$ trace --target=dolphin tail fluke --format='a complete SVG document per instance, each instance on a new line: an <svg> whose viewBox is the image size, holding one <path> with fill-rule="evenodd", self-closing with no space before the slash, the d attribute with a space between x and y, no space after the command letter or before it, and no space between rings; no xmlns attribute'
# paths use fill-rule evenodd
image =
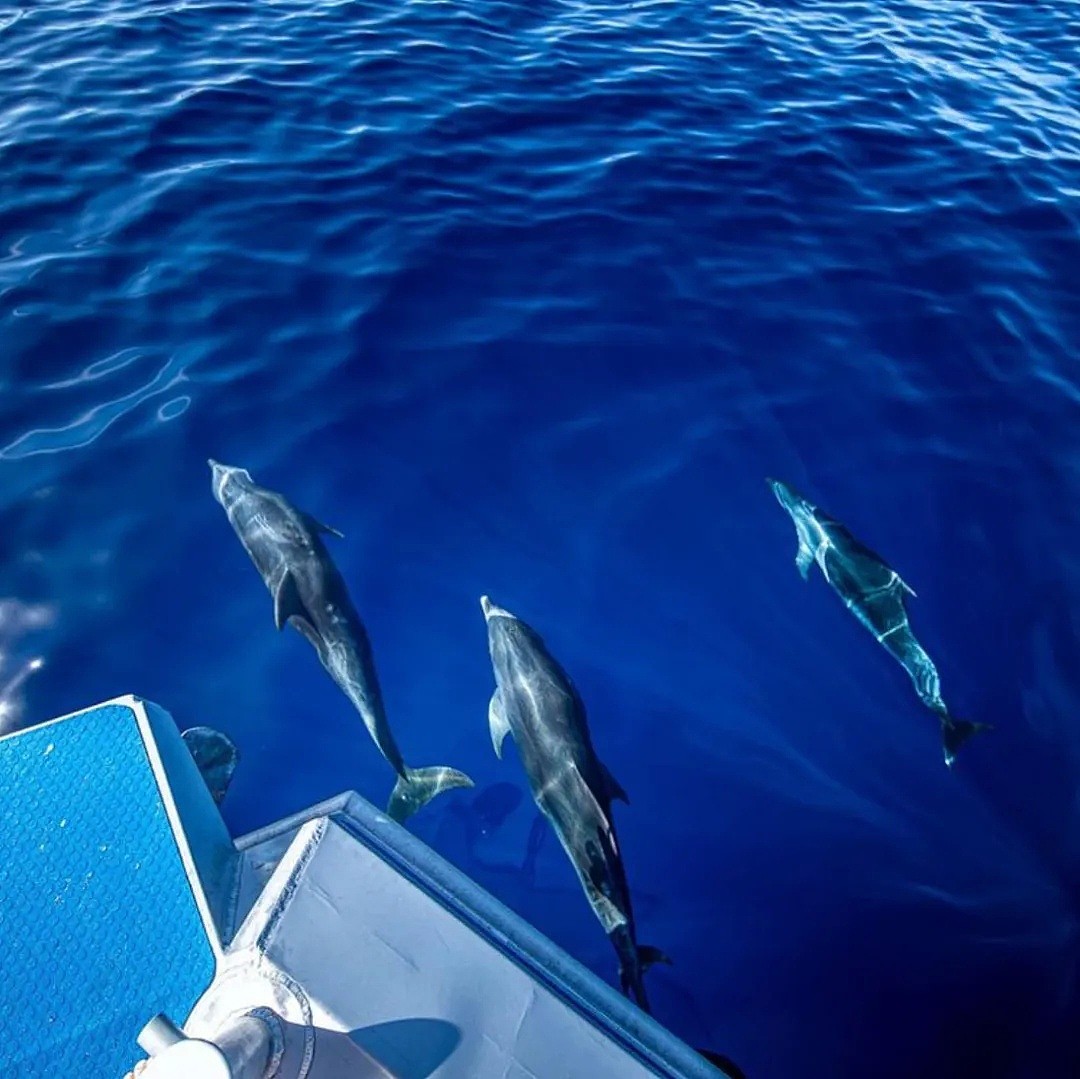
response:
<svg viewBox="0 0 1080 1079"><path fill-rule="evenodd" d="M651 1009L644 985L643 976L651 966L657 963L672 964L671 959L658 948L647 945L633 946L636 957L636 963L631 963L628 958L624 961L625 952L620 954L620 982L623 993L632 999L647 1013L651 1013ZM619 943L625 947L627 942L624 937Z"/></svg>
<svg viewBox="0 0 1080 1079"><path fill-rule="evenodd" d="M642 945L637 948L640 966L643 972L647 971L650 967L658 963L662 963L668 965L673 965L671 959L662 951L658 948L648 945Z"/></svg>
<svg viewBox="0 0 1080 1079"><path fill-rule="evenodd" d="M970 737L981 731L992 729L993 725L949 718L951 717L941 716L944 759L947 766L952 767L958 750Z"/></svg>
<svg viewBox="0 0 1080 1079"><path fill-rule="evenodd" d="M620 966L619 974L620 980L620 986L622 993L637 1004L646 1014L651 1014L651 1006L645 988L643 980L643 970L639 968L636 972L628 971L625 967Z"/></svg>
<svg viewBox="0 0 1080 1079"><path fill-rule="evenodd" d="M472 779L464 773L443 765L416 769L406 767L404 776L399 777L390 797L386 811L387 815L398 822L403 822L443 791L459 788L469 788L474 786Z"/></svg>

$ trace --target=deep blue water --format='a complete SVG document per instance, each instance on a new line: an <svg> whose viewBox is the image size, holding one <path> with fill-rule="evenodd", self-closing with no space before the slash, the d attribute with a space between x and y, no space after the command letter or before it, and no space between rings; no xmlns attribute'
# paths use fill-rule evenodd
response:
<svg viewBox="0 0 1080 1079"><path fill-rule="evenodd" d="M411 764L452 763L486 785L525 782L514 751L495 759L485 724L492 679L478 598L484 591L534 625L574 677L588 706L596 747L632 798L615 809L642 936L675 960L648 975L656 1016L693 1044L728 1052L752 1079L1075 1076L1079 1071L1080 657L1080 47L1071 3L1003 3L400 2L57 2L0 7L0 639L7 726L35 722L130 690L165 704L181 724L210 723L231 733L244 756L223 811L237 833L350 787L383 805L391 773L299 634L274 631L271 600L211 495L207 456L238 465L344 533L332 546L370 630L391 720ZM790 480L891 561L918 593L908 608L956 715L996 724L944 768L936 726L899 670L816 576L798 579L793 528L763 482L766 474ZM412 820L412 829L608 980L615 960L553 837L540 851L535 887L517 870L533 815L527 798L476 844L450 793Z"/></svg>

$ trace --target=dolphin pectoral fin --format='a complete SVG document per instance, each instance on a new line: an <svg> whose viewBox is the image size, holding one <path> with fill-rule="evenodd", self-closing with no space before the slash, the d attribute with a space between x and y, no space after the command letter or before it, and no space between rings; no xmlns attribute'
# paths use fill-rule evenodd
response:
<svg viewBox="0 0 1080 1079"><path fill-rule="evenodd" d="M608 791L610 800L621 800L628 805L630 801L628 795L603 762L600 762L600 767L603 774Z"/></svg>
<svg viewBox="0 0 1080 1079"><path fill-rule="evenodd" d="M666 954L656 947L648 945L640 945L637 949L640 964L643 972L648 970L652 966L658 963L669 965L673 965L672 960Z"/></svg>
<svg viewBox="0 0 1080 1079"><path fill-rule="evenodd" d="M314 531L329 534L339 538L344 538L343 533L335 528L327 525L309 514L305 514L305 518Z"/></svg>
<svg viewBox="0 0 1080 1079"><path fill-rule="evenodd" d="M274 594L274 616L276 628L280 631L285 625L290 617L306 618L307 614L299 594L295 579L290 571L286 571L279 582Z"/></svg>
<svg viewBox="0 0 1080 1079"><path fill-rule="evenodd" d="M499 692L497 689L492 695L489 705L488 715L490 735L495 753L501 760L503 742L510 729L509 723L506 717Z"/></svg>

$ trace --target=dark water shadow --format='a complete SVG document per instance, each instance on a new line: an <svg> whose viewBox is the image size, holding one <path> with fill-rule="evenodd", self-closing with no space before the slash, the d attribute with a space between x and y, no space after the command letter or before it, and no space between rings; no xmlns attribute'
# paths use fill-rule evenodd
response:
<svg viewBox="0 0 1080 1079"><path fill-rule="evenodd" d="M461 1032L457 1026L444 1020L424 1018L410 1018L381 1023L353 1030L348 1037L353 1043L379 1062L397 1079L427 1079L450 1057L461 1041Z"/></svg>

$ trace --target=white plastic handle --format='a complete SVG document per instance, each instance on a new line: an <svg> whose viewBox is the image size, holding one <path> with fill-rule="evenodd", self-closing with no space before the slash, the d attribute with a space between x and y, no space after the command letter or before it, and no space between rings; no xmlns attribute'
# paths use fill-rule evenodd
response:
<svg viewBox="0 0 1080 1079"><path fill-rule="evenodd" d="M185 1040L185 1036L168 1017L163 1014L159 1013L148 1022L137 1036L136 1041L146 1054L152 1057L163 1053L173 1045Z"/></svg>
<svg viewBox="0 0 1080 1079"><path fill-rule="evenodd" d="M226 1059L219 1049L210 1043L195 1039L184 1039L157 1055L151 1057L138 1079L217 1079L233 1079L232 1072Z"/></svg>
<svg viewBox="0 0 1080 1079"><path fill-rule="evenodd" d="M236 1016L216 1035L217 1044L187 1037L168 1017L159 1013L147 1023L135 1040L150 1058L138 1073L139 1079L259 1079L276 1074L283 1050L281 1020L269 1009L259 1008Z"/></svg>

